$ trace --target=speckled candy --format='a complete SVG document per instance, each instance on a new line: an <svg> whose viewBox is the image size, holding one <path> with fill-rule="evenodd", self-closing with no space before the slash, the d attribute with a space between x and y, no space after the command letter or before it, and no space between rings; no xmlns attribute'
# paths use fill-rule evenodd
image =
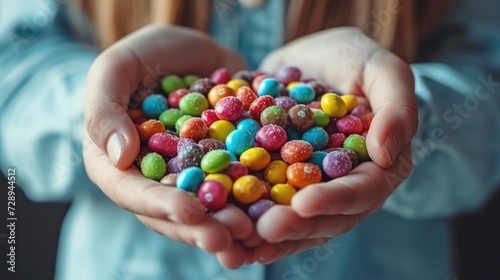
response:
<svg viewBox="0 0 500 280"><path fill-rule="evenodd" d="M205 96L199 93L190 93L180 99L179 104L179 109L185 114L187 114L193 116L201 116L202 112L207 109L209 105L207 100Z"/></svg>
<svg viewBox="0 0 500 280"><path fill-rule="evenodd" d="M170 107L175 108L179 108L179 104L181 98L188 94L189 94L189 90L185 89L178 89L168 95L168 103Z"/></svg>
<svg viewBox="0 0 500 280"><path fill-rule="evenodd" d="M143 158L140 165L142 174L147 178L155 180L159 180L165 175L166 171L166 164L162 156L157 153L150 153L143 157Z"/></svg>
<svg viewBox="0 0 500 280"><path fill-rule="evenodd" d="M295 100L288 96L280 96L276 98L275 99L276 106L278 106L284 110L286 112L288 112L293 106L297 105L297 102Z"/></svg>
<svg viewBox="0 0 500 280"><path fill-rule="evenodd" d="M338 151L332 151L326 155L323 161L323 170L329 177L333 179L341 177L346 175L350 172L352 168L352 164L350 159L348 155L344 152Z"/></svg>
<svg viewBox="0 0 500 280"><path fill-rule="evenodd" d="M286 111L281 108L277 106L271 106L262 111L262 112L260 116L260 122L263 126L271 124L277 125L283 128L286 128L288 124L288 117Z"/></svg>
<svg viewBox="0 0 500 280"><path fill-rule="evenodd" d="M186 120L181 126L181 127L179 131L179 136L182 138L190 138L196 141L206 138L208 131L208 129L204 121L200 118L193 118Z"/></svg>
<svg viewBox="0 0 500 280"><path fill-rule="evenodd" d="M258 98L251 104L251 105L249 109L249 113L252 119L256 120L256 121L260 122L260 116L263 111L268 107L276 105L274 100L273 97L269 96L262 96Z"/></svg>
<svg viewBox="0 0 500 280"><path fill-rule="evenodd" d="M217 115L214 109L208 109L202 112L201 117L205 122L208 127L209 127L215 122L219 120L220 120L217 116Z"/></svg>
<svg viewBox="0 0 500 280"><path fill-rule="evenodd" d="M268 151L272 151L280 149L287 140L287 134L285 130L280 126L272 124L268 124L270 125L265 125L257 132L255 140L260 146Z"/></svg>
<svg viewBox="0 0 500 280"><path fill-rule="evenodd" d="M309 185L320 182L322 178L322 173L320 168L314 164L310 163L298 162L300 163L295 163L290 165L287 169L287 175L288 183L294 186L299 188L303 188Z"/></svg>
<svg viewBox="0 0 500 280"><path fill-rule="evenodd" d="M215 150L226 150L226 145L222 142L216 139L208 138L207 138L200 140L198 143L198 145L202 146L203 149L205 153Z"/></svg>
<svg viewBox="0 0 500 280"><path fill-rule="evenodd" d="M346 138L346 135L342 133L338 132L331 135L330 134L329 141L327 147L328 148L335 148L342 147L344 142Z"/></svg>
<svg viewBox="0 0 500 280"><path fill-rule="evenodd" d="M306 161L313 153L313 149L312 145L305 141L301 140L293 140L284 144L281 150L281 156L285 162L290 164L298 162L302 162Z"/></svg>
<svg viewBox="0 0 500 280"><path fill-rule="evenodd" d="M253 102L254 101L258 98L257 94L255 94L253 90L247 86L242 86L236 91L235 96L241 100L246 110L248 110Z"/></svg>
<svg viewBox="0 0 500 280"><path fill-rule="evenodd" d="M339 131L347 135L354 134L360 134L363 130L363 123L361 119L359 117L350 115L347 115L337 120L336 126Z"/></svg>
<svg viewBox="0 0 500 280"><path fill-rule="evenodd" d="M210 106L215 107L218 101L225 97L234 96L235 96L235 94L233 90L229 87L227 85L221 84L222 85L217 85L212 88L207 95Z"/></svg>
<svg viewBox="0 0 500 280"><path fill-rule="evenodd" d="M146 97L143 102L142 107L143 112L147 117L152 118L158 118L164 111L168 109L167 99L161 94L153 94L151 95Z"/></svg>
<svg viewBox="0 0 500 280"><path fill-rule="evenodd" d="M228 120L230 121L238 119L242 114L244 110L244 106L241 100L234 96L229 96L221 99L216 103L215 110L217 117L222 120Z"/></svg>
<svg viewBox="0 0 500 280"><path fill-rule="evenodd" d="M200 166L200 163L204 155L204 152L202 147L196 144L187 144L180 147L177 158L178 159L178 163L180 168L183 169L194 166Z"/></svg>
<svg viewBox="0 0 500 280"><path fill-rule="evenodd" d="M148 146L150 151L158 153L163 156L167 156L172 157L177 156L177 146L179 141L179 137L164 132L160 132L151 136L148 142Z"/></svg>

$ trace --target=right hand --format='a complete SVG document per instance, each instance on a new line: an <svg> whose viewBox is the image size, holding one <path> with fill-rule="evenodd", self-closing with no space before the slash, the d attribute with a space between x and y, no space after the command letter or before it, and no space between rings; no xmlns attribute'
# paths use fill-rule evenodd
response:
<svg viewBox="0 0 500 280"><path fill-rule="evenodd" d="M234 268L253 261L251 249L244 249L239 241L247 239L255 232L254 225L245 213L236 207L229 205L212 216L206 215L200 202L185 191L164 185L144 177L138 169L132 164L139 153L140 143L137 131L127 112L129 100L135 88L148 78L154 80L159 73L151 73L151 69L164 73L208 75L217 68L224 67L233 72L247 67L240 56L216 43L202 33L185 28L170 26L148 26L137 31L119 41L104 51L96 60L89 71L85 113L86 132L84 138L83 155L89 178L113 201L124 209L136 214L140 221L153 230L172 239L198 247L214 254L223 266Z"/></svg>

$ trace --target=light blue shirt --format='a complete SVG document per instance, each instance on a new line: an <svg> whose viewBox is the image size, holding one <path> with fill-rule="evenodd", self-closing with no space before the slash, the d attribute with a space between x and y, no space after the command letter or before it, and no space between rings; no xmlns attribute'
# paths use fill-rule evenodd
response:
<svg viewBox="0 0 500 280"><path fill-rule="evenodd" d="M97 54L96 50L76 41L67 33L66 10L66 0L26 0L14 1L0 0L0 167L3 173L10 167L17 167L19 184L30 198L37 201L73 201L63 225L56 268L56 279L270 279L453 279L448 221L451 216L480 207L500 183L500 120L498 114L500 107L500 22L497 14L500 9L499 1L457 1L432 43L427 62L412 65L420 108L419 127L413 144L414 172L386 202L382 210L368 217L359 227L321 247L284 259L266 267L256 264L233 270L222 269L213 256L190 246L176 242L153 232L141 224L134 215L119 208L95 187L86 176L81 155L85 82L87 71ZM260 10L249 10L237 5L237 1L225 0L227 11L215 10L212 23L214 38L244 54L250 66L254 69L264 56L283 42L283 0L271 1Z"/></svg>

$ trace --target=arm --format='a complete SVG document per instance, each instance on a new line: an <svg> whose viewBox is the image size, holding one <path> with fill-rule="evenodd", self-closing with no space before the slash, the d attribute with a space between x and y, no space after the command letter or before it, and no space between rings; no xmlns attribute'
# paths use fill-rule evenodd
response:
<svg viewBox="0 0 500 280"><path fill-rule="evenodd" d="M3 173L10 167L17 168L19 184L31 199L41 201L54 201L70 199L75 190L97 190L85 174L81 152L81 140L83 128L83 106L85 94L85 81L87 72L96 55L96 51L85 45L76 41L59 27L64 23L57 18L48 18L48 23L38 28L36 32L27 34L24 28L26 23L22 22L2 25L11 27L3 30L0 39L0 87L2 91L0 98L0 163ZM7 8L2 4L2 9Z"/></svg>

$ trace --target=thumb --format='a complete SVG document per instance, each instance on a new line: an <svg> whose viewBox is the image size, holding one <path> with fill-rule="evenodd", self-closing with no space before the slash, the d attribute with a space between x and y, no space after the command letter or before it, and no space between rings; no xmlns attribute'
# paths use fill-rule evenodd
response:
<svg viewBox="0 0 500 280"><path fill-rule="evenodd" d="M282 53L284 52L286 47L283 47L279 49L274 51L266 56L259 66L259 69L266 73L275 73L282 67L284 62L283 59L284 54Z"/></svg>
<svg viewBox="0 0 500 280"><path fill-rule="evenodd" d="M124 67L124 60L119 59L115 59L104 54L95 61L89 73L88 80L89 89L88 87L85 114L85 123L87 131L92 140L101 150L105 152L113 165L122 170L126 168L132 164L139 153L140 141L134 124L128 115L127 110L130 94L135 89L132 85L125 82L130 71L128 67ZM123 81L117 81L118 77L122 77Z"/></svg>

